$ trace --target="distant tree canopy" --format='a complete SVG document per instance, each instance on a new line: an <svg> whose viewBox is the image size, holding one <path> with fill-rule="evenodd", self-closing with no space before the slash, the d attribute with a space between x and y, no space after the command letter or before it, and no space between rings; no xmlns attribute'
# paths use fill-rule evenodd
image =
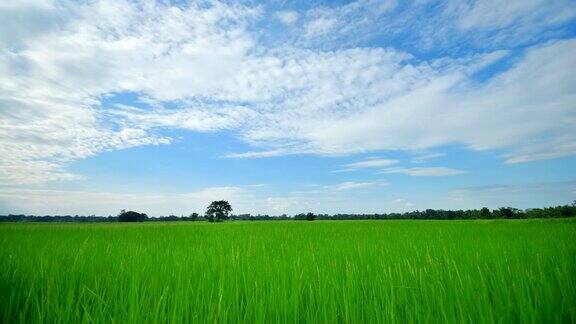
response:
<svg viewBox="0 0 576 324"><path fill-rule="evenodd" d="M144 213L140 213L133 211L128 211L122 210L118 216L118 221L123 222L142 222L148 219L148 216Z"/></svg>
<svg viewBox="0 0 576 324"><path fill-rule="evenodd" d="M231 205L226 201L223 200L219 201L213 201L207 208L205 215L206 219L210 222L219 222L227 219L229 214L232 210Z"/></svg>
<svg viewBox="0 0 576 324"><path fill-rule="evenodd" d="M294 219L297 220L301 220L314 221L312 220L316 219L316 215L311 212L309 212L305 214L299 214L294 216Z"/></svg>
<svg viewBox="0 0 576 324"><path fill-rule="evenodd" d="M576 200L570 205L540 208L533 208L524 210L508 207L503 207L491 210L487 208L463 210L438 210L428 209L420 211L419 210L400 213L349 214L335 214L331 215L325 214L302 213L290 217L284 214L280 216L242 214L238 215L231 215L232 208L227 201L215 201L208 207L205 218L194 212L188 216L173 216L149 217L145 214L124 210L117 216L98 216L94 215L86 216L73 215L57 216L4 215L0 215L0 222L114 222L121 221L125 222L148 221L162 222L167 221L184 221L205 220L213 222L228 219L239 221L296 220L365 220L418 219L425 220L429 219L440 220L493 219L519 219L542 218L559 218L576 217Z"/></svg>

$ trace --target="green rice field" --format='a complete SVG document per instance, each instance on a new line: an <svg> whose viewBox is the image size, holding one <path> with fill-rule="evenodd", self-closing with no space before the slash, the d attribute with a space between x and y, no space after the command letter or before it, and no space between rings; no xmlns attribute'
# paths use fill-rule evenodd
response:
<svg viewBox="0 0 576 324"><path fill-rule="evenodd" d="M576 323L576 221L572 219L541 220L445 221L289 221L213 223L195 222L125 224L116 223L92 224L0 224L0 322L5 323L261 323L409 323L413 322L448 323Z"/></svg>

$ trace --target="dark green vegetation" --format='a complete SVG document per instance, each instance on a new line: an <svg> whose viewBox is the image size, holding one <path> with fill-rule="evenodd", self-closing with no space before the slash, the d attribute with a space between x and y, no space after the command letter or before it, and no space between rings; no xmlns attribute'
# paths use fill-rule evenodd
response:
<svg viewBox="0 0 576 324"><path fill-rule="evenodd" d="M192 221L205 220L220 221L228 219L233 220L349 220L367 220L414 219L428 220L432 219L439 220L502 219L562 218L576 217L576 201L569 205L541 208L535 208L523 210L509 207L503 207L492 210L487 208L467 210L438 210L428 209L421 211L413 211L401 213L361 214L337 214L333 215L323 214L304 213L289 217L285 214L280 216L242 214L238 215L228 215L233 210L227 201L214 201L207 209L205 216L201 217L198 213L193 213L188 216L166 216L149 218L145 215L130 211L128 212L122 211L119 216L110 216L106 217L96 216L34 216L16 215L0 216L0 222L111 222L122 221L121 216L125 213L141 215L137 221Z"/></svg>
<svg viewBox="0 0 576 324"><path fill-rule="evenodd" d="M142 222L148 219L148 216L144 213L140 213L132 211L128 211L122 210L118 216L118 221L123 222Z"/></svg>
<svg viewBox="0 0 576 324"><path fill-rule="evenodd" d="M576 318L576 222L573 218L546 220L432 221L239 222L218 224L183 222L178 223L98 224L0 224L0 323L67 322L114 322L118 323L177 322L327 322L375 322L380 323L401 322L489 322L574 323Z"/></svg>
<svg viewBox="0 0 576 324"><path fill-rule="evenodd" d="M218 201L213 201L207 208L205 214L205 218L210 222L220 222L228 219L229 214L232 210L231 205L227 201L222 200Z"/></svg>

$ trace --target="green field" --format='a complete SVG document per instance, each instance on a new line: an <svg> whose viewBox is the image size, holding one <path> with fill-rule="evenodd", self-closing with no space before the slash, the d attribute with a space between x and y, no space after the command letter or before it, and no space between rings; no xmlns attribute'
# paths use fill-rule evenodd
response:
<svg viewBox="0 0 576 324"><path fill-rule="evenodd" d="M90 322L139 323L154 322L247 322L251 323L288 322L358 323L421 322L524 322L545 323L576 322L576 220L558 219L554 220L476 221L354 221L197 223L89 224L0 224L0 320L4 323L62 322L67 323Z"/></svg>

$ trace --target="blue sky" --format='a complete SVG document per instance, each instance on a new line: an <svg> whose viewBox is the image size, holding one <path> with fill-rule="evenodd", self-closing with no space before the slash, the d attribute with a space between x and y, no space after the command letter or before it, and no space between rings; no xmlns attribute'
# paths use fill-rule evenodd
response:
<svg viewBox="0 0 576 324"><path fill-rule="evenodd" d="M388 212L432 208L449 209L510 206L525 208L569 203L576 198L576 91L576 8L572 1L517 0L441 1L120 1L8 1L0 4L0 165L0 213L114 215L122 208L143 211L153 215L201 213L211 200L228 199L237 213L267 214Z"/></svg>

